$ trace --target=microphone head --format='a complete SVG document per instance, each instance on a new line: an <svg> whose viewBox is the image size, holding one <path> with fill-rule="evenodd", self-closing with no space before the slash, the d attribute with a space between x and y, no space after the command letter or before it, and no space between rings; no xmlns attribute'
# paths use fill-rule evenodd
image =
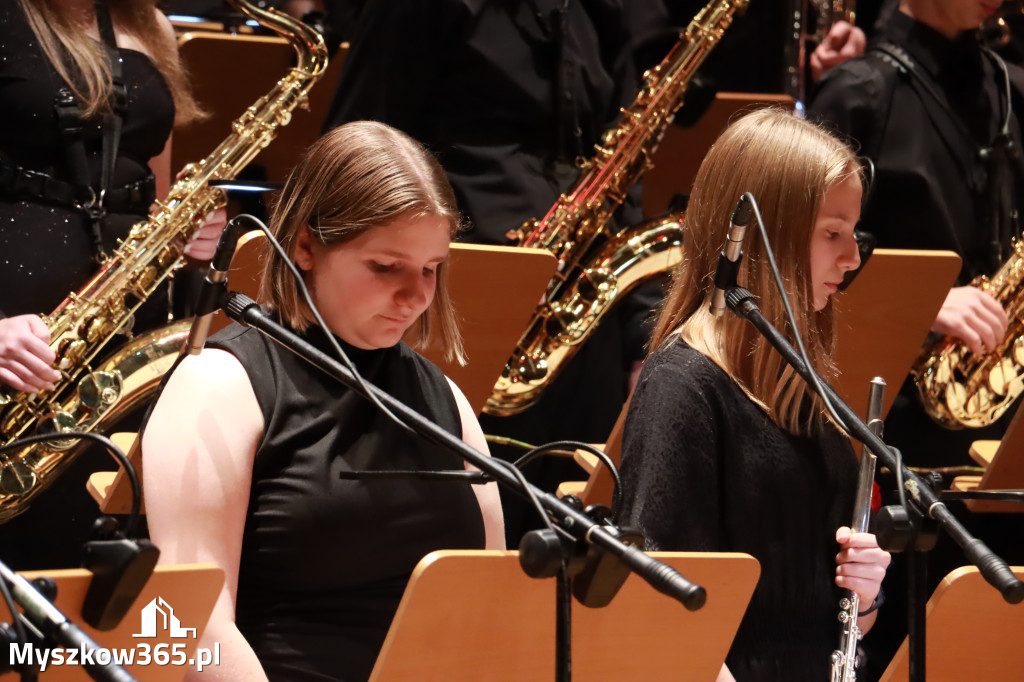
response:
<svg viewBox="0 0 1024 682"><path fill-rule="evenodd" d="M740 199L733 212L731 220L732 224L745 226L749 224L752 213L751 203L745 193Z"/></svg>

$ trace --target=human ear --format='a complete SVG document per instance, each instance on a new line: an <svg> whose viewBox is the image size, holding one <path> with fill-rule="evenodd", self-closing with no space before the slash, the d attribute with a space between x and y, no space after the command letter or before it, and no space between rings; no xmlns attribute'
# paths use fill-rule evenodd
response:
<svg viewBox="0 0 1024 682"><path fill-rule="evenodd" d="M313 246L315 241L311 231L308 225L301 228L296 238L293 260L300 269L306 271L310 271L313 267L314 259Z"/></svg>

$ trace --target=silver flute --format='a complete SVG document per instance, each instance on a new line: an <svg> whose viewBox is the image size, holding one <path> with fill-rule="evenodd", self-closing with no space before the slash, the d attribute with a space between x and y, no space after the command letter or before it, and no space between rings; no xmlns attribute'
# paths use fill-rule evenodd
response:
<svg viewBox="0 0 1024 682"><path fill-rule="evenodd" d="M831 682L852 682L856 681L857 645L863 634L858 625L858 616L860 609L860 600L856 592L850 591L839 601L840 609L838 618L842 626L839 648L832 653ZM862 451L857 489L854 504L853 519L850 527L855 532L867 532L870 516L872 492L877 457L865 447ZM880 377L871 379L867 413L867 426L877 437L882 438L883 422L881 418L886 381Z"/></svg>

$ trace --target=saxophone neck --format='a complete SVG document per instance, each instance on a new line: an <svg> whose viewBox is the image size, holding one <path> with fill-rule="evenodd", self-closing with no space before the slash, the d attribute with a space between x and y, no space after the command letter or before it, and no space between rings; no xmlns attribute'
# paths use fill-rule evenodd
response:
<svg viewBox="0 0 1024 682"><path fill-rule="evenodd" d="M285 13L272 8L264 9L256 6L245 0L226 0L230 5L263 26L270 29L290 42L297 52L298 60L294 70L312 79L319 77L327 67L328 59L328 51L322 35L311 27Z"/></svg>

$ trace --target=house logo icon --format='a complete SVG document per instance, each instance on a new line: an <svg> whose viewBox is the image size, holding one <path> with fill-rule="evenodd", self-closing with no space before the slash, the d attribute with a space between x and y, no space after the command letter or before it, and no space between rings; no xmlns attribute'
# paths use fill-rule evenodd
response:
<svg viewBox="0 0 1024 682"><path fill-rule="evenodd" d="M173 608L158 595L141 610L141 633L131 635L136 638L156 638L159 632L167 632L171 638L187 638L191 632L191 638L196 638L196 628L182 628L179 619L174 615Z"/></svg>

